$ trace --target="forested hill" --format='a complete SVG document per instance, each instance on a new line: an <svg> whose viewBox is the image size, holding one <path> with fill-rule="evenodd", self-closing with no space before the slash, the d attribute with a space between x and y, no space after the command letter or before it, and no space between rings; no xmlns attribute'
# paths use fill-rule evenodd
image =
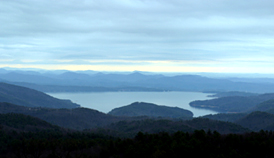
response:
<svg viewBox="0 0 274 158"><path fill-rule="evenodd" d="M73 129L78 130L88 129L91 128L102 127L110 124L116 122L124 120L135 120L144 119L141 117L135 118L131 118L119 117L108 115L99 111L85 108L63 109L51 109L47 108L33 107L34 108L20 106L8 103L0 103L0 113L18 113L28 115L39 118L48 122L52 124L57 125L61 127Z"/></svg>
<svg viewBox="0 0 274 158"><path fill-rule="evenodd" d="M190 106L197 108L201 108L208 109L220 112L248 112L255 111L259 110L255 108L264 108L262 107L258 107L256 106L266 101L274 99L274 93L270 93L268 94L257 95L251 96L232 96L216 98L209 100L200 100L194 101L190 103ZM274 106L272 107L273 109L274 107Z"/></svg>
<svg viewBox="0 0 274 158"><path fill-rule="evenodd" d="M250 111L263 111L267 112L274 111L274 98L269 100L268 100L261 103L250 109Z"/></svg>
<svg viewBox="0 0 274 158"><path fill-rule="evenodd" d="M9 103L0 103L0 113L18 113L35 117L39 118L48 122L54 125L57 125L64 128L68 128L76 130L93 129L91 130L95 132L108 134L117 136L118 134L126 136L127 135L135 135L137 132L142 131L151 133L155 133L159 132L164 131L172 133L180 130L186 132L191 132L197 129L212 130L216 130L222 133L243 133L249 131L248 129L235 124L219 121L212 121L208 119L202 119L184 120L186 121L176 119L176 120L168 119L170 120L164 120L159 118L155 119L150 119L147 117L119 117L106 114L100 112L95 110L83 108L69 109L56 109L36 108L32 108L14 105Z"/></svg>
<svg viewBox="0 0 274 158"><path fill-rule="evenodd" d="M274 115L269 113L256 111L257 112L252 112L252 113L234 122L235 123L247 128L248 128L254 131L267 130L274 130Z"/></svg>
<svg viewBox="0 0 274 158"><path fill-rule="evenodd" d="M154 117L171 118L190 119L193 117L193 113L191 111L183 109L176 107L160 106L155 104L142 102L136 102L129 105L113 109L107 114L118 116L143 116Z"/></svg>
<svg viewBox="0 0 274 158"><path fill-rule="evenodd" d="M6 102L28 107L37 107L56 108L73 108L80 107L80 105L73 103L69 100L61 100L50 96L42 92L41 92L31 89L23 87L0 82L0 102Z"/></svg>
<svg viewBox="0 0 274 158"><path fill-rule="evenodd" d="M118 137L131 137L133 136L140 131L144 133L158 133L163 132L174 133L178 131L187 132L193 133L196 130L200 130L202 129L206 131L210 130L213 131L217 131L223 134L236 133L244 133L252 131L250 130L249 129L233 123L213 120L202 118L193 118L195 119L187 120L176 121L172 120L161 120L163 119L157 120L149 119L129 122L127 121L122 121L115 123L109 125L104 128L87 130L89 131L100 134L101 133L111 135Z"/></svg>
<svg viewBox="0 0 274 158"><path fill-rule="evenodd" d="M0 129L6 131L28 132L34 132L46 130L59 131L63 130L60 127L53 125L43 120L27 115L15 113L9 113L7 114L0 114Z"/></svg>

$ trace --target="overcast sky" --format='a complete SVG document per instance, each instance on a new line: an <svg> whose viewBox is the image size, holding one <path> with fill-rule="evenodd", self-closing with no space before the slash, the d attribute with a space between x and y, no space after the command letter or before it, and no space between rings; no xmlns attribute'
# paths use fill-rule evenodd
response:
<svg viewBox="0 0 274 158"><path fill-rule="evenodd" d="M53 69L86 70L129 71L185 72L237 72L260 73L274 73L274 0L212 0L208 1L202 0L0 0L0 67L15 67Z"/></svg>

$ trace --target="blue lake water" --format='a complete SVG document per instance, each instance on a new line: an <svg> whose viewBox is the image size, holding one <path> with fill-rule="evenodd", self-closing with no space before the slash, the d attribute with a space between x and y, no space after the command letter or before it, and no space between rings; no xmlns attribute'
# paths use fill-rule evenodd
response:
<svg viewBox="0 0 274 158"><path fill-rule="evenodd" d="M86 92L80 93L47 93L50 95L57 98L62 99L68 99L75 103L79 104L83 107L89 108L91 109L95 109L102 112L107 113L113 109L119 107L123 106L128 105L134 102L144 102L153 103L159 105L163 105L173 107L177 107L185 109L192 111L195 117L201 116L209 114L214 114L218 113L210 110L199 109L188 106L190 102L196 100L200 100L211 99L206 95L210 95L206 93L194 92Z"/></svg>

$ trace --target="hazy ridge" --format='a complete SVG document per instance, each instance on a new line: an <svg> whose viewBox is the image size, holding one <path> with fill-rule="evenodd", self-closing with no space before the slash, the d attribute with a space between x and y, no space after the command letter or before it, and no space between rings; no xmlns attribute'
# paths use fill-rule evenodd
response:
<svg viewBox="0 0 274 158"><path fill-rule="evenodd" d="M238 91L258 93L265 93L274 92L274 79L269 78L267 79L260 78L260 83L257 78L252 79L238 78L238 79L226 77L220 78L206 77L193 74L180 74L173 76L168 76L156 74L150 74L139 72L134 72L126 74L118 73L108 73L94 72L92 73L82 72L62 71L57 73L54 71L43 72L31 71L7 70L3 69L0 72L0 80L14 84L28 87L45 92L64 92L71 91L69 92L82 91L153 91L200 91L198 92L213 91L217 92L226 91Z"/></svg>

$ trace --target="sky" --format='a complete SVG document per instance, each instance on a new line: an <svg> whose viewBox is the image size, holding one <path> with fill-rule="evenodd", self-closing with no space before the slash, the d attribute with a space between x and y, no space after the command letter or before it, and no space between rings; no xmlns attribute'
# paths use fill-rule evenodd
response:
<svg viewBox="0 0 274 158"><path fill-rule="evenodd" d="M274 0L212 0L208 1L202 0L57 0L0 0L0 67L54 69L110 71L135 71L168 72L207 72L230 73L274 73Z"/></svg>

